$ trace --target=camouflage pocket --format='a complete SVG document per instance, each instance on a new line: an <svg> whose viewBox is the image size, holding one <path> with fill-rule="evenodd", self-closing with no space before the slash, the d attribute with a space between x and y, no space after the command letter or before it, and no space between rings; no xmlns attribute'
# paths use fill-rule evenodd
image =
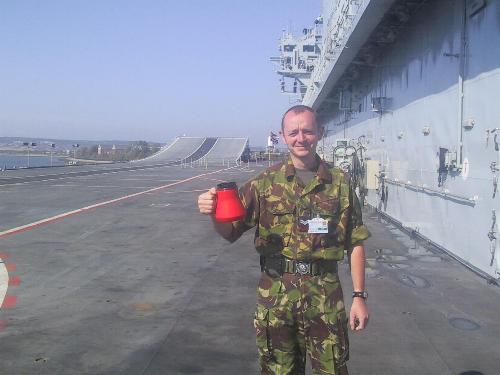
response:
<svg viewBox="0 0 500 375"><path fill-rule="evenodd" d="M328 233L314 235L312 241L312 247L313 251L320 249L322 249L339 246L339 232L338 228L339 218L339 202L338 198L333 198L331 199L323 200L316 203L316 206L313 211L313 216L318 216L328 221Z"/></svg>
<svg viewBox="0 0 500 375"><path fill-rule="evenodd" d="M321 274L321 278L322 282L332 283L336 284L335 287L336 289L338 284L338 287L340 287L340 282L339 277L337 273L327 272L322 275ZM330 286L326 292L329 292L331 288Z"/></svg>
<svg viewBox="0 0 500 375"><path fill-rule="evenodd" d="M294 222L295 205L290 202L284 201L285 202L278 201L274 202L266 202L266 210L270 212L273 217L273 224L293 224Z"/></svg>
<svg viewBox="0 0 500 375"><path fill-rule="evenodd" d="M272 356L272 349L270 340L269 335L269 309L266 308L258 304L257 306L254 318L254 325L256 332L256 342L260 357L264 357L269 358Z"/></svg>
<svg viewBox="0 0 500 375"><path fill-rule="evenodd" d="M340 312L331 311L329 312L321 313L314 317L309 332L309 337L311 352L311 364L315 373L324 374L338 374L338 369L346 364L349 357L349 344L347 330L347 320L344 312Z"/></svg>
<svg viewBox="0 0 500 375"><path fill-rule="evenodd" d="M313 213L319 213L321 217L321 215L326 215L329 217L338 217L339 211L339 199L335 197L336 198L332 198L318 201L315 205L316 205L315 212Z"/></svg>
<svg viewBox="0 0 500 375"><path fill-rule="evenodd" d="M333 346L333 354L335 362L336 367L340 367L344 366L349 358L349 350L348 327L348 323L347 319L345 315L341 313L337 315L337 321L335 325L332 325L332 334L337 337Z"/></svg>
<svg viewBox="0 0 500 375"><path fill-rule="evenodd" d="M293 228L295 217L295 205L285 200L271 201L262 198L261 205L263 208L260 213L259 224L259 236L262 242L268 242L271 244L275 244L278 242L275 238L279 235L281 248L288 246Z"/></svg>

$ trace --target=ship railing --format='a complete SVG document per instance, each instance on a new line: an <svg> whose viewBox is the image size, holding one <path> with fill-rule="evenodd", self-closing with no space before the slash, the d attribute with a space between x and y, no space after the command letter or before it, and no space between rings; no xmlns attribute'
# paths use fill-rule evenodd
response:
<svg viewBox="0 0 500 375"><path fill-rule="evenodd" d="M204 157L194 160L188 157L189 158L184 158L178 161L182 169L183 168L201 168L208 169L208 167L221 167L225 168L236 167L250 167L250 160L243 161L241 157L236 159L232 158L210 158Z"/></svg>
<svg viewBox="0 0 500 375"><path fill-rule="evenodd" d="M243 159L240 157L236 159L232 158L214 159L204 157L196 160L192 160L189 158L183 159L178 161L181 168L199 168L203 169L216 168L234 168L251 170L251 168L258 167L267 167L283 159L284 157L268 159Z"/></svg>
<svg viewBox="0 0 500 375"><path fill-rule="evenodd" d="M455 201L455 202L465 204L471 206L475 206L479 198L478 196L469 197L457 194L450 192L447 188L439 189L435 189L430 187L425 184L416 184L409 181L403 181L396 178L392 179L384 177L385 182L393 185L403 187L407 189L428 194Z"/></svg>
<svg viewBox="0 0 500 375"><path fill-rule="evenodd" d="M325 73L336 61L345 45L347 39L351 32L354 21L364 4L367 0L340 0L328 19L325 26L322 52L315 65L315 68L311 78L311 83L304 97L304 102L309 103L315 90L321 88L315 83L323 82Z"/></svg>

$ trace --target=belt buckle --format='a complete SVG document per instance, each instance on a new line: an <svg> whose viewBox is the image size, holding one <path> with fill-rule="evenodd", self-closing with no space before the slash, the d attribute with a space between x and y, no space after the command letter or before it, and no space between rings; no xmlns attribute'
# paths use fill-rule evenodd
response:
<svg viewBox="0 0 500 375"><path fill-rule="evenodd" d="M306 263L301 261L296 261L295 268L295 273L302 275L306 275L310 274L310 263Z"/></svg>

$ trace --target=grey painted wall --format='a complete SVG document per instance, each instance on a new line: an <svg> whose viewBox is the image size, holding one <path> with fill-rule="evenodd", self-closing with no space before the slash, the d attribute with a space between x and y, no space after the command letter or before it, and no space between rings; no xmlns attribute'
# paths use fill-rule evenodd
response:
<svg viewBox="0 0 500 375"><path fill-rule="evenodd" d="M496 209L500 219L499 193L493 198L493 174L490 168L491 162L499 162L499 152L495 150L492 132L486 145L487 131L500 127L500 0L487 1L487 7L472 17L466 16L465 35L461 32L466 5L463 1L441 0L427 3L412 19L393 45L387 48L372 69L365 69L353 87L360 97L362 111L351 114L352 120L345 122L345 112L336 110L326 121L330 131L325 143L327 148L345 133L349 139L365 135L368 142L367 156L379 161L387 173L387 177L408 183L475 199L472 205L438 195L389 184L389 199L385 211L398 220L417 227L422 234L486 273L495 277L499 277L500 261L496 260L490 267L490 242L487 236L492 224L492 210ZM438 149L444 147L454 151L459 149L460 124L459 75L463 57L463 122L475 121L473 129L463 131L463 156L469 163L469 173L449 174L442 187L438 187ZM386 96L392 99L391 110L381 115L370 110L372 96ZM370 191L367 201L377 207L379 198L375 191ZM465 55L461 53L463 34L467 40ZM421 131L426 126L430 127L431 133L426 136ZM500 130L496 132L500 143ZM344 122L345 126L335 126Z"/></svg>

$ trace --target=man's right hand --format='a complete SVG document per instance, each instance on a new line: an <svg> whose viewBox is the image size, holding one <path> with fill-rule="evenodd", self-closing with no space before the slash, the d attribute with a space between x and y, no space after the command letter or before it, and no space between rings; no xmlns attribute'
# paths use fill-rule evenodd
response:
<svg viewBox="0 0 500 375"><path fill-rule="evenodd" d="M198 197L198 206L200 213L208 215L211 215L215 213L216 197L216 191L215 187L212 188Z"/></svg>
<svg viewBox="0 0 500 375"><path fill-rule="evenodd" d="M224 238L231 242L236 241L231 236L233 229L233 225L229 222L216 222L214 214L215 214L216 198L216 188L212 188L204 193L198 196L198 205L200 213L208 215L211 215L212 220L215 230Z"/></svg>

